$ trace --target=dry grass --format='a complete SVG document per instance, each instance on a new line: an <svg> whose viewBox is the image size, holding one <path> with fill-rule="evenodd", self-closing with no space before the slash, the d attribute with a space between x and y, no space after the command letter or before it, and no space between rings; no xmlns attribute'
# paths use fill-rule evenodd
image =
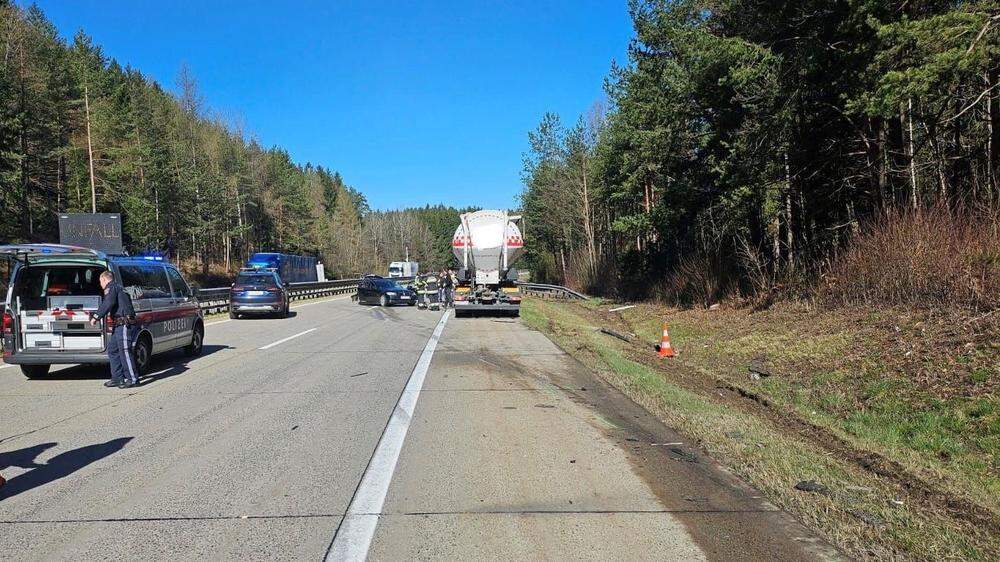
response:
<svg viewBox="0 0 1000 562"><path fill-rule="evenodd" d="M830 304L903 304L924 307L932 306L965 307L981 310L992 310L1000 307L1000 208L982 208L974 210L955 209L939 204L931 208L912 211L893 211L884 215L855 237L844 252L835 259L826 279L819 291L821 299Z"/></svg>
<svg viewBox="0 0 1000 562"><path fill-rule="evenodd" d="M798 412L804 419L830 429L858 446L898 461L911 471L955 494L1000 512L1000 316L993 313L982 317L901 307L880 310L854 307L826 310L784 302L767 311L750 314L743 310L679 310L647 305L624 312L624 319L633 330L653 342L664 319L670 320L672 339L686 364L744 386ZM756 359L774 374L761 380L749 381L747 365Z"/></svg>

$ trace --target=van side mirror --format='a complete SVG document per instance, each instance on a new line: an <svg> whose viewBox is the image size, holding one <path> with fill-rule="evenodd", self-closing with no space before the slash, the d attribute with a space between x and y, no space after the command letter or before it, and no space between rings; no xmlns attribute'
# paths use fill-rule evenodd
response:
<svg viewBox="0 0 1000 562"><path fill-rule="evenodd" d="M192 296L196 298L200 295L200 289L201 289L199 285L194 283L189 285L190 289L191 295Z"/></svg>

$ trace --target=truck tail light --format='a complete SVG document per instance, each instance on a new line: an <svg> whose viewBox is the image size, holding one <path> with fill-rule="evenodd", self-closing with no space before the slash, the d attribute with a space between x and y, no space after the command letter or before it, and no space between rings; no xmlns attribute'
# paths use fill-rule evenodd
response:
<svg viewBox="0 0 1000 562"><path fill-rule="evenodd" d="M13 316L10 311L5 311L2 318L2 331L0 331L0 336L5 336L13 332Z"/></svg>

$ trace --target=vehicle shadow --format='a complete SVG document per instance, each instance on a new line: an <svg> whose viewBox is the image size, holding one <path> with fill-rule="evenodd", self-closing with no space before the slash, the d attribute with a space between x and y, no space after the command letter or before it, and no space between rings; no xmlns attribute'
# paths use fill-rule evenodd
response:
<svg viewBox="0 0 1000 562"><path fill-rule="evenodd" d="M189 369L187 364L192 358L182 355L179 357L171 358L171 354L153 357L150 371L139 379L140 386L159 380L170 378L184 373ZM232 349L229 345L218 345L204 344L202 354L198 357L205 357L221 350ZM105 378L109 378L109 373L106 373Z"/></svg>
<svg viewBox="0 0 1000 562"><path fill-rule="evenodd" d="M188 369L187 363L194 358L187 357L180 351L173 351L153 357L150 372L146 375L140 378L140 383L171 377L183 373ZM81 364L51 372L41 380L98 380L110 378L110 368L106 365ZM231 346L204 344L202 354L198 357L204 357L229 348Z"/></svg>
<svg viewBox="0 0 1000 562"><path fill-rule="evenodd" d="M45 450L55 445L55 443L47 443L7 453L0 453L0 467L15 466L31 469L29 471L10 479L0 489L0 501L58 480L99 460L120 451L134 437L121 437L106 442L82 447L56 455L46 463L40 465L34 462L35 457Z"/></svg>
<svg viewBox="0 0 1000 562"><path fill-rule="evenodd" d="M259 320L266 321L290 319L295 317L299 314L294 310L290 310L287 317L280 317L276 315L266 314L255 314L243 313L239 319L240 322L251 320Z"/></svg>

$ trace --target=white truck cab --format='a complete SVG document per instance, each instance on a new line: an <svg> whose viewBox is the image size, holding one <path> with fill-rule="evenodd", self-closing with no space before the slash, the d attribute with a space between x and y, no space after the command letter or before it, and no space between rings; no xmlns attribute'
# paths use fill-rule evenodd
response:
<svg viewBox="0 0 1000 562"><path fill-rule="evenodd" d="M419 276L419 266L418 262L404 261L398 262L390 262L388 270L388 276L391 278L399 278L404 277L409 278Z"/></svg>

